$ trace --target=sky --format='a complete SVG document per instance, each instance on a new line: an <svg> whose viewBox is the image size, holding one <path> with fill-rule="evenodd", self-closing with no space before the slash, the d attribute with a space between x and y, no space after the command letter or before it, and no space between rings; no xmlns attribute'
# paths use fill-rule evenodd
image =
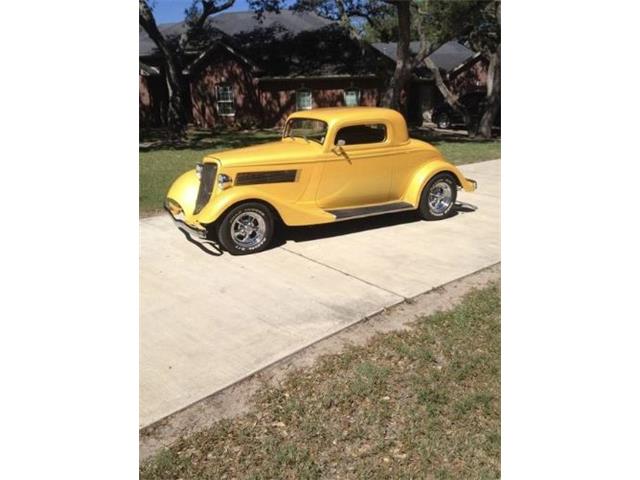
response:
<svg viewBox="0 0 640 480"><path fill-rule="evenodd" d="M157 24L176 22L184 20L184 12L191 4L193 0L152 0L149 2L152 7ZM233 11L246 11L250 9L246 0L236 0L234 6L226 10L226 12Z"/></svg>

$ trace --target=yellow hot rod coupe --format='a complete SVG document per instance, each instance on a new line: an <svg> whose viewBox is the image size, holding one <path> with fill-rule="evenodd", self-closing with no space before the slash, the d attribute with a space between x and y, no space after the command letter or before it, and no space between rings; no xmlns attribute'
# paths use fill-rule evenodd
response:
<svg viewBox="0 0 640 480"><path fill-rule="evenodd" d="M254 146L218 152L205 157L196 168L181 175L170 187L164 206L181 227L202 238L211 230L216 233L219 243L232 254L254 253L265 249L271 241L277 219L289 226L321 224L408 210L417 210L422 218L429 220L445 218L452 213L458 187L470 192L476 189L476 181L466 178L430 144L409 138L406 123L402 115L393 110L371 107L344 107L316 109L296 112L286 122L281 140Z"/></svg>

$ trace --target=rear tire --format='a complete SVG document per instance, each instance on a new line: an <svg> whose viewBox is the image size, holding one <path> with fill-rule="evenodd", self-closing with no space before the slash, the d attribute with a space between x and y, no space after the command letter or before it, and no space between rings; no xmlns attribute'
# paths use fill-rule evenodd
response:
<svg viewBox="0 0 640 480"><path fill-rule="evenodd" d="M436 123L439 129L449 129L451 125L451 121L449 115L446 113L442 113L438 116L437 121Z"/></svg>
<svg viewBox="0 0 640 480"><path fill-rule="evenodd" d="M439 220L451 216L457 196L457 182L451 173L441 173L434 176L426 185L422 192L418 210L421 217L426 220Z"/></svg>
<svg viewBox="0 0 640 480"><path fill-rule="evenodd" d="M274 215L268 207L258 202L249 202L234 207L224 216L217 229L218 239L223 247L232 255L243 255L260 252L268 247L273 237L274 229Z"/></svg>

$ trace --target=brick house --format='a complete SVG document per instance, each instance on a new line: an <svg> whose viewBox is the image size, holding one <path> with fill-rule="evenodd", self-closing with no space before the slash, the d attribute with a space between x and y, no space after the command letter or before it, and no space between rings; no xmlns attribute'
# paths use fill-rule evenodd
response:
<svg viewBox="0 0 640 480"><path fill-rule="evenodd" d="M247 128L257 126L267 127L280 125L292 111L329 106L378 105L395 64L395 44L371 44L353 39L340 25L308 12L301 13L284 10L279 14L265 14L262 22L258 22L252 12L228 12L212 17L209 21L207 34L209 40L205 49L193 48L187 51L182 74L187 77L188 91L185 96L189 103L188 120L196 126L210 128L223 125ZM141 30L140 35L139 107L141 127L161 126L166 113L167 97L162 61L152 41ZM431 56L447 75L451 73L460 78L460 88L467 88L469 82L474 83L482 74L473 69L473 53L455 42L449 42ZM422 123L424 110L432 105L438 93L426 68L416 70L408 95L408 115L413 123ZM185 27L183 22L158 26L167 38L176 38ZM461 80L468 77L472 79L467 82Z"/></svg>

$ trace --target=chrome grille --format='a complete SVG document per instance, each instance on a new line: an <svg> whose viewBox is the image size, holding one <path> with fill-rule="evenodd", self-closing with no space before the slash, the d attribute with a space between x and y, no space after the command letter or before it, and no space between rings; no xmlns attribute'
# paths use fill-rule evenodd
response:
<svg viewBox="0 0 640 480"><path fill-rule="evenodd" d="M213 163L205 163L202 167L200 177L200 183L195 208L193 213L196 214L200 212L208 202L212 193L215 181L217 170L217 164Z"/></svg>

